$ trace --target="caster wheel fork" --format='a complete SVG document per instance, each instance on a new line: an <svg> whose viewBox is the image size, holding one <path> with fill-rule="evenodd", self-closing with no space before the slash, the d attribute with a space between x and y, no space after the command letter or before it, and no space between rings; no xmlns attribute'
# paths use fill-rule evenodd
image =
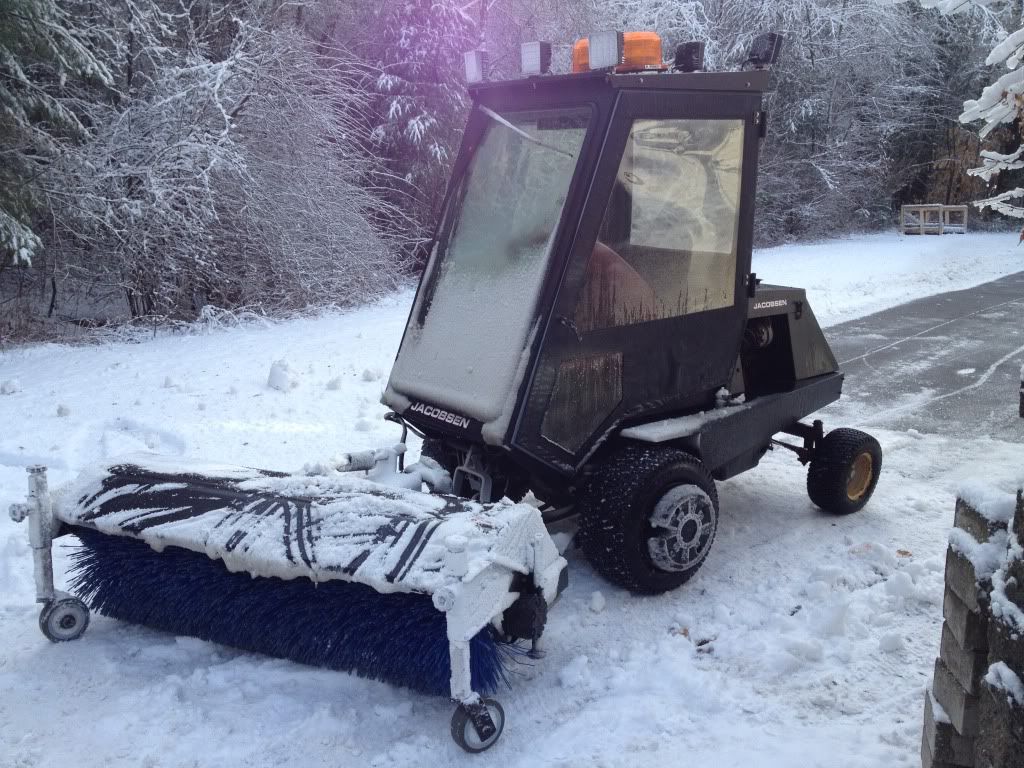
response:
<svg viewBox="0 0 1024 768"><path fill-rule="evenodd" d="M495 699L481 698L474 703L460 703L453 714L451 724L451 733L454 741L464 750L471 753L483 752L493 746L498 740L503 732L505 717L503 709Z"/></svg>

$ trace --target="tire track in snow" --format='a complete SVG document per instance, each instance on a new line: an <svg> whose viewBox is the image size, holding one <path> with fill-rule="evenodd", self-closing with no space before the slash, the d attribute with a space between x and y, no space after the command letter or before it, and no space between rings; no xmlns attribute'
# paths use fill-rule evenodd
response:
<svg viewBox="0 0 1024 768"><path fill-rule="evenodd" d="M862 354L839 362L839 366L844 366L851 363L863 360L868 367L873 367L867 362L866 358L877 353L896 347L900 344L923 336L951 324L1012 304L1021 304L1021 299L1012 299L950 319L914 334L896 340L868 351Z"/></svg>
<svg viewBox="0 0 1024 768"><path fill-rule="evenodd" d="M48 455L36 453L29 453L0 449L0 467L25 468L35 465L44 465L56 469L67 469L67 464L64 459Z"/></svg>
<svg viewBox="0 0 1024 768"><path fill-rule="evenodd" d="M1024 344L1003 356L988 367L985 371L976 381L952 391L929 397L899 406L873 413L863 423L868 425L877 424L879 419L906 414L943 400L965 393L983 386L1003 364L1024 353Z"/></svg>

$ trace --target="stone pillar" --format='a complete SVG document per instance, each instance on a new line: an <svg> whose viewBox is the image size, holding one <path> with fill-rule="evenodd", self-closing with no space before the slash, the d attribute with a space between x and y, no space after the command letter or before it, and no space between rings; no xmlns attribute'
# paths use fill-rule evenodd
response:
<svg viewBox="0 0 1024 768"><path fill-rule="evenodd" d="M1010 520L1005 505L987 502L976 506L961 497L956 503L955 530L951 535L946 564L946 587L943 606L944 620L932 688L926 695L922 744L922 768L1024 768L1024 753L1016 753L1008 762L1001 756L1008 752L1003 740L996 744L990 740L993 719L1006 720L1001 711L997 713L990 685L985 682L991 667L989 656L991 642L1000 642L994 633L991 603L993 553L1002 558ZM1024 518L1019 492L1015 516ZM1024 649L1024 638L1018 637L1016 644ZM980 753L984 745L985 755L992 754L992 760Z"/></svg>
<svg viewBox="0 0 1024 768"><path fill-rule="evenodd" d="M981 768L1021 768L1024 764L1024 657L1024 501L1019 490L1006 563L993 576L989 598L990 614L988 629L988 670L981 684L979 714L981 725L976 742L976 767Z"/></svg>

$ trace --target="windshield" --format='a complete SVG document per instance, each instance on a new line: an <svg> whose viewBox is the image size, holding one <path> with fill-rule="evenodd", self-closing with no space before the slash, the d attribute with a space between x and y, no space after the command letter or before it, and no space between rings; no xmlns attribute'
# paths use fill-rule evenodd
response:
<svg viewBox="0 0 1024 768"><path fill-rule="evenodd" d="M503 113L484 112L487 121L473 158L453 194L428 270L428 274L391 377L391 387L403 395L445 405L486 423L500 419L513 388L523 350L527 346L552 242L589 122L589 109Z"/></svg>

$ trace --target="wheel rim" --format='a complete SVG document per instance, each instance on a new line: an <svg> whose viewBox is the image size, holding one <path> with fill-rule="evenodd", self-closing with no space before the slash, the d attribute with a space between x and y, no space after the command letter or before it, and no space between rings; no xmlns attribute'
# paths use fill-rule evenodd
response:
<svg viewBox="0 0 1024 768"><path fill-rule="evenodd" d="M690 570L699 565L709 552L712 543L717 517L713 502L705 491L694 485L681 485L672 488L661 497L649 519L655 534L648 539L648 552L655 566L664 571L677 572Z"/></svg>
<svg viewBox="0 0 1024 768"><path fill-rule="evenodd" d="M470 718L466 717L463 726L463 740L470 751L476 752L486 750L496 742L503 731L504 715L502 711L489 700L484 700L496 729L493 735L486 740L480 739Z"/></svg>
<svg viewBox="0 0 1024 768"><path fill-rule="evenodd" d="M864 497L870 485L873 475L873 458L869 452L865 451L857 456L851 467L847 483L847 496L850 501L858 501Z"/></svg>
<svg viewBox="0 0 1024 768"><path fill-rule="evenodd" d="M80 632L86 617L78 605L71 602L56 605L47 618L47 626L51 635L58 639L70 639L76 637Z"/></svg>

